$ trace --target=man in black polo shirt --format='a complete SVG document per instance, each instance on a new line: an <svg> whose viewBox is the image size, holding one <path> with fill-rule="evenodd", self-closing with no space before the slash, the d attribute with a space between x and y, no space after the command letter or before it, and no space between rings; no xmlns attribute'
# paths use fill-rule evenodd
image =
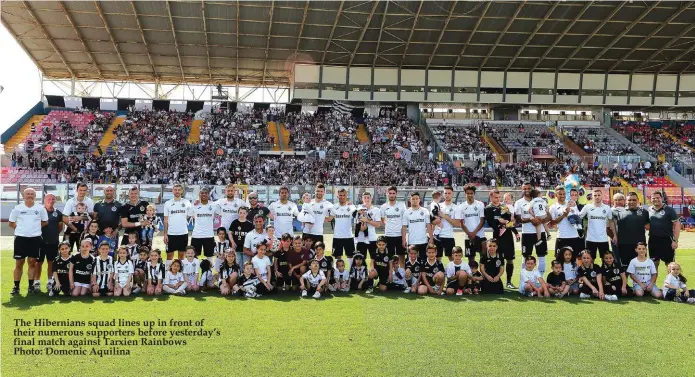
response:
<svg viewBox="0 0 695 377"><path fill-rule="evenodd" d="M267 219L269 213L270 213L269 209L259 204L258 197L258 192L251 192L248 196L249 206L248 217L252 219L257 215L260 215Z"/></svg>
<svg viewBox="0 0 695 377"><path fill-rule="evenodd" d="M664 204L664 200L662 192L656 191L650 195L653 204L649 209L649 222L650 226L649 235L649 256L653 260L658 272L659 262L662 261L667 264L675 260L675 251L678 246L678 240L680 233L680 224L679 217L673 208Z"/></svg>
<svg viewBox="0 0 695 377"><path fill-rule="evenodd" d="M34 271L34 291L40 293L42 268L45 259L47 263L47 280L50 280L53 274L53 262L58 255L59 235L63 228L62 213L54 207L56 199L54 194L49 193L44 196L44 206L48 215L48 225L42 228L42 241ZM47 287L48 290L48 282Z"/></svg>
<svg viewBox="0 0 695 377"><path fill-rule="evenodd" d="M615 221L618 239L618 262L623 266L627 267L632 259L637 256L635 249L638 242L646 242L645 227L649 222L649 214L647 210L643 209L640 205L637 194L634 191L627 194L627 208L621 206L617 206L612 209L613 215L613 220Z"/></svg>
<svg viewBox="0 0 695 377"><path fill-rule="evenodd" d="M94 212L91 217L96 218L96 220L99 226L99 230L102 231L107 226L109 226L116 231L120 225L120 209L122 205L119 201L115 200L115 190L113 186L109 185L104 190L104 198L99 202L94 205Z"/></svg>
<svg viewBox="0 0 695 377"><path fill-rule="evenodd" d="M150 222L146 220L141 220L146 213L146 209L149 204L147 201L141 201L139 198L139 190L137 186L132 186L129 192L129 201L120 207L120 211L121 225L125 230L121 244L128 244L128 235L131 233L136 233L138 240L143 226L150 225Z"/></svg>

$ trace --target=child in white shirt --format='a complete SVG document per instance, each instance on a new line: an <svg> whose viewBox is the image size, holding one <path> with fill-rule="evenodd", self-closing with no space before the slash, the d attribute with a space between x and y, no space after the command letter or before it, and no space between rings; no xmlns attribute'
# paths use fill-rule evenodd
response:
<svg viewBox="0 0 695 377"><path fill-rule="evenodd" d="M546 284L539 272L535 269L536 265L536 258L533 256L528 256L525 261L525 268L520 273L519 293L520 293L529 297L540 296L550 297Z"/></svg>
<svg viewBox="0 0 695 377"><path fill-rule="evenodd" d="M695 290L688 290L686 285L687 279L681 273L681 268L679 264L675 262L671 262L668 266L668 274L664 281L663 294L665 300L672 301L695 304Z"/></svg>

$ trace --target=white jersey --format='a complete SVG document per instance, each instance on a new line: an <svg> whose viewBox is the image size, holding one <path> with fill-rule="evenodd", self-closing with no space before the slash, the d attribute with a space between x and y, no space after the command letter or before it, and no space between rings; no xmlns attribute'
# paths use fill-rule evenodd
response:
<svg viewBox="0 0 695 377"><path fill-rule="evenodd" d="M164 204L164 215L168 222L168 226L167 235L188 235L188 216L191 216L192 212L192 205L188 199L183 198L179 200L171 199Z"/></svg>
<svg viewBox="0 0 695 377"><path fill-rule="evenodd" d="M246 206L246 204L242 199L236 198L229 200L225 197L220 199L215 202L221 209L221 225L227 229L229 229L230 225L234 220L238 219L238 209L241 207Z"/></svg>
<svg viewBox="0 0 695 377"><path fill-rule="evenodd" d="M318 202L314 199L310 202L304 204L302 208L304 212L310 213L313 217L313 224L306 223L303 230L304 233L315 235L324 235L324 222L326 217L329 216L330 211L333 207L333 204L325 200L325 199Z"/></svg>
<svg viewBox="0 0 695 377"><path fill-rule="evenodd" d="M82 201L78 201L77 197L73 197L66 202L62 212L63 214L68 215L74 212L78 212L76 208L78 203L84 203L87 208L87 212L90 213L94 212L94 203L92 199L86 196Z"/></svg>
<svg viewBox="0 0 695 377"><path fill-rule="evenodd" d="M48 215L45 207L36 202L32 207L28 207L22 202L14 207L9 217L10 222L16 223L16 227L14 230L14 235L22 237L40 237L42 233L41 221L48 222Z"/></svg>
<svg viewBox="0 0 695 377"><path fill-rule="evenodd" d="M197 277L199 273L200 269L200 260L196 258L195 258L191 261L190 261L186 258L185 258L181 261L182 265L182 272L187 275L192 274Z"/></svg>
<svg viewBox="0 0 695 377"><path fill-rule="evenodd" d="M406 210L403 216L402 226L407 226L407 241L409 245L428 244L427 224L431 222L429 210L423 207L415 209L411 207Z"/></svg>
<svg viewBox="0 0 695 377"><path fill-rule="evenodd" d="M519 216L523 220L527 220L531 218L530 211L529 212L531 201L527 201L524 197L515 202L514 209L514 214ZM536 228L532 223L528 222L529 223L522 223L522 234L536 234Z"/></svg>
<svg viewBox="0 0 695 377"><path fill-rule="evenodd" d="M562 239L575 238L579 237L577 229L574 225L570 223L567 217L564 217L557 225L558 233L556 238ZM552 220L554 220L562 216L564 212L567 207L567 202L564 204L559 204L557 202L550 206L549 212ZM575 204L575 206L571 207L568 216L575 215L579 215L579 211Z"/></svg>
<svg viewBox="0 0 695 377"><path fill-rule="evenodd" d="M446 275L446 277L450 279L451 278L455 275L457 271L461 271L462 270L466 272L469 276L472 274L470 267L466 262L462 261L461 264L457 265L452 261L450 261L447 265L445 269Z"/></svg>
<svg viewBox="0 0 695 377"><path fill-rule="evenodd" d="M269 277L268 274L268 266L272 266L272 263L269 258L265 255L261 258L257 255L252 258L252 262L254 269L258 270L257 276L267 281Z"/></svg>
<svg viewBox="0 0 695 377"><path fill-rule="evenodd" d="M464 202L458 206L458 215L457 219L462 219L464 224L469 231L473 231L480 223L481 219L484 219L484 204L477 200L472 203ZM485 237L484 230L482 226L481 228L476 234L476 236L481 238Z"/></svg>
<svg viewBox="0 0 695 377"><path fill-rule="evenodd" d="M590 242L608 242L608 237L606 229L609 220L612 220L612 210L608 205L601 203L598 207L593 204L595 203L590 203L585 205L579 214L582 218L586 216L588 220L586 240Z"/></svg>
<svg viewBox="0 0 695 377"><path fill-rule="evenodd" d="M440 202L436 202L432 201L428 207L432 216L435 216L435 212L438 212L440 208ZM433 225L433 235L438 238L439 235L441 230L441 224L437 224L439 225ZM435 211L435 208L437 208L437 211Z"/></svg>
<svg viewBox="0 0 695 377"><path fill-rule="evenodd" d="M356 211L356 207L353 205L344 204L346 205L337 205L332 207L330 215L335 217L334 238L345 239L351 239L354 237L353 226L355 224L355 220L352 214Z"/></svg>
<svg viewBox="0 0 695 377"><path fill-rule="evenodd" d="M274 217L273 223L275 227L275 234L281 235L287 233L293 236L293 222L294 218L299 216L299 211L295 203L288 201L284 204L280 201L272 202L268 208L270 212Z"/></svg>
<svg viewBox="0 0 695 377"><path fill-rule="evenodd" d="M124 287L129 277L134 273L134 269L133 262L129 260L122 264L120 260L114 263L114 272L117 280L120 286Z"/></svg>
<svg viewBox="0 0 695 377"><path fill-rule="evenodd" d="M394 268L392 272L392 283L402 286L406 286L408 285L406 281L405 275L405 271L403 268L399 267L398 268Z"/></svg>
<svg viewBox="0 0 695 377"><path fill-rule="evenodd" d="M256 254L257 249L257 245L266 239L268 235L264 232L258 234L255 229L246 234L243 247L250 249L253 254Z"/></svg>
<svg viewBox="0 0 695 377"><path fill-rule="evenodd" d="M220 214L220 209L218 205L209 201L207 204L200 203L192 207L191 214L195 222L192 234L192 238L214 238L214 220L215 216Z"/></svg>
<svg viewBox="0 0 695 377"><path fill-rule="evenodd" d="M348 281L349 279L349 271L344 269L341 273L338 268L335 268L334 271L333 276L335 280L335 281L339 282Z"/></svg>
<svg viewBox="0 0 695 377"><path fill-rule="evenodd" d="M572 263L563 263L563 271L565 275L566 280L576 280L576 274L578 266L576 264Z"/></svg>
<svg viewBox="0 0 695 377"><path fill-rule="evenodd" d="M537 218L543 217L547 216L547 210L548 206L546 200L542 199L544 198L537 197L537 198L532 199L530 203L530 206L533 210L534 216Z"/></svg>
<svg viewBox="0 0 695 377"><path fill-rule="evenodd" d="M520 275L519 292L523 294L525 291L525 286L526 282L530 282L534 286L538 280L541 276L538 270L529 271L525 268L521 270Z"/></svg>
<svg viewBox="0 0 695 377"><path fill-rule="evenodd" d="M383 221L385 219L385 226L384 235L388 237L400 237L403 224L403 215L407 209L403 202L396 202L394 206L387 202L381 206L380 212Z"/></svg>
<svg viewBox="0 0 695 377"><path fill-rule="evenodd" d="M637 258L633 258L630 262L626 271L629 274L634 274L641 283L645 284L649 284L653 275L658 273L654 263L651 259L647 258L643 261L639 261ZM633 286L638 286L637 282L633 279Z"/></svg>
<svg viewBox="0 0 695 377"><path fill-rule="evenodd" d="M669 288L666 287L667 284L673 287L678 287L678 289L686 289L687 287L685 283L680 280L680 278L669 273L665 279L664 281L664 285L662 289L662 292L665 297L668 292Z"/></svg>
<svg viewBox="0 0 695 377"><path fill-rule="evenodd" d="M368 223L367 228L368 235L366 239L363 232L358 232L357 242L360 243L375 242L377 239L376 230L374 226ZM373 206L368 209L363 205L358 207L358 211L365 210L364 215L368 217L372 221L380 221L381 217L379 208ZM360 214L358 213L356 221L359 221Z"/></svg>
<svg viewBox="0 0 695 377"><path fill-rule="evenodd" d="M317 275L312 275L314 274L310 271L306 271L302 276L302 278L307 280L309 283L311 287L317 287L320 283L321 281L326 279L324 274L323 271L319 271Z"/></svg>
<svg viewBox="0 0 695 377"><path fill-rule="evenodd" d="M457 217L458 209L456 204L452 202L447 205L444 201L439 204L440 211L440 215L445 214L452 219L456 219ZM443 218L441 220L439 236L438 238L454 238L454 226Z"/></svg>
<svg viewBox="0 0 695 377"><path fill-rule="evenodd" d="M175 275L172 271L166 271L166 276L163 281L164 286L165 285L175 285L179 283L184 281L184 277L182 273L178 271Z"/></svg>

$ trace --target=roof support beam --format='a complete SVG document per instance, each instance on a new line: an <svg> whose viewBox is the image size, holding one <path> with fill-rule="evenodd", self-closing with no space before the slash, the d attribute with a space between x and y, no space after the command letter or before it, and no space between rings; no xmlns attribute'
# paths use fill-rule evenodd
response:
<svg viewBox="0 0 695 377"><path fill-rule="evenodd" d="M464 55L466 50L470 43L474 35L477 31L485 16L492 3L491 1L487 1L485 6L481 15L478 19L473 29L469 35L466 42L464 43L460 53L458 55L454 65L453 65L452 69L455 70Z"/></svg>
<svg viewBox="0 0 695 377"><path fill-rule="evenodd" d="M379 34L376 48L373 59L372 65L372 69L374 68L377 60L379 56L379 49L383 31L384 29L386 18L387 18L390 1L387 0L385 5L385 9L383 14L382 15L382 19L379 31Z"/></svg>
<svg viewBox="0 0 695 377"><path fill-rule="evenodd" d="M171 24L171 29L174 41L174 44L178 59L181 72L182 82L183 83L185 83L185 75L178 46L175 29L171 12L169 1L167 0L165 3L170 24Z"/></svg>
<svg viewBox="0 0 695 377"><path fill-rule="evenodd" d="M355 48L350 57L347 67L349 69L359 48L365 34L370 24L376 9L379 4L379 1L374 1L372 8L369 14L362 30L359 37ZM388 9L388 0L386 2L386 6ZM382 21L382 27L383 25L383 19Z"/></svg>
<svg viewBox="0 0 695 377"><path fill-rule="evenodd" d="M646 59L630 72L633 74L646 65L655 57L662 53L665 49L671 46L671 45L694 29L695 29L695 23L693 23L686 27L680 34L673 38L667 43L658 50L653 53Z"/></svg>
<svg viewBox="0 0 695 377"><path fill-rule="evenodd" d="M239 0L236 0L236 27L235 31L236 37L236 68L235 73L236 79L235 79L237 90L235 96L235 100L239 100L238 99L239 73L239 28L240 8L240 4Z"/></svg>
<svg viewBox="0 0 695 377"><path fill-rule="evenodd" d="M513 23L520 12L524 5L524 2L520 2L515 12L509 20L503 30L499 35L494 44L484 59L480 66L480 69L484 68L485 65L500 42Z"/></svg>
<svg viewBox="0 0 695 377"><path fill-rule="evenodd" d="M588 1L578 13L576 17L565 27L561 34L559 34L552 44L535 63L530 72L536 71L535 70L550 52L559 42L565 35L583 15L593 3L593 1Z"/></svg>
<svg viewBox="0 0 695 377"><path fill-rule="evenodd" d="M560 3L560 2L556 1L546 13L541 21L537 23L535 28L533 32L529 35L521 47L518 49L513 57L506 67L504 71L508 71L515 61L520 55L521 53L528 45L543 25L550 17L551 15Z"/></svg>
<svg viewBox="0 0 695 377"><path fill-rule="evenodd" d="M122 66L124 71L130 80L131 75L123 59L117 44L114 38L110 28L107 22L103 11L99 2L100 1L94 1L95 6L101 19L116 53L119 60Z"/></svg>
<svg viewBox="0 0 695 377"><path fill-rule="evenodd" d="M335 30L339 19L342 13L344 5L344 0L341 2L338 10L328 38L322 55L321 64L322 66L325 62L325 60L328 49L332 41Z"/></svg>
<svg viewBox="0 0 695 377"><path fill-rule="evenodd" d="M458 2L457 1L453 1L447 17L441 30L434 48L428 59L427 66L426 64L425 70L428 70L431 64L431 63L435 56L438 48L445 33L449 23L452 17ZM417 17L414 21L417 22Z"/></svg>
<svg viewBox="0 0 695 377"><path fill-rule="evenodd" d="M271 37L271 33L273 22L273 16L275 5L275 1L273 0L271 3L269 18L268 30L264 57L263 70L261 85L265 85L265 78L266 74L267 62Z"/></svg>
<svg viewBox="0 0 695 377"><path fill-rule="evenodd" d="M23 4L27 11L31 16L36 23L37 26L39 27L43 34L50 44L55 52L61 60L70 74L73 79L76 77L74 73L68 64L65 58L46 31L45 27L41 23L36 16L35 12L33 10L30 6L28 1L24 1Z"/></svg>
<svg viewBox="0 0 695 377"><path fill-rule="evenodd" d="M611 13L596 27L590 35L585 38L580 45L576 47L570 55L560 64L556 70L559 72L588 42L591 38L601 30L606 23L610 20L621 10L623 6L627 4L627 1L623 1L615 7Z"/></svg>
<svg viewBox="0 0 695 377"><path fill-rule="evenodd" d="M87 54L92 62L92 64L96 70L99 76L99 78L103 80L103 75L100 69L91 52L87 46L82 35L76 27L71 15L67 10L65 6L64 1L59 1L58 3L76 34L82 45L86 54Z"/></svg>
<svg viewBox="0 0 695 377"><path fill-rule="evenodd" d="M211 71L210 58L208 42L207 29L206 22L205 5L205 1L201 0L201 11L204 31L205 39L206 53L207 59L208 73L210 80L211 85L212 83L212 78Z"/></svg>
<svg viewBox="0 0 695 377"><path fill-rule="evenodd" d="M687 9L692 6L694 2L688 2L682 6L675 12L664 22L661 24L647 36L643 38L640 42L627 53L622 55L622 57L617 61L609 68L608 73L612 71L645 43L662 30L666 26L668 25L676 18Z"/></svg>
<svg viewBox="0 0 695 377"><path fill-rule="evenodd" d="M676 59L671 60L663 65L656 73L658 75L660 74L669 67L674 64L674 63L695 50L695 44L693 44L690 48L684 51L675 58ZM688 63L684 69L681 73L682 73L693 63Z"/></svg>
<svg viewBox="0 0 695 377"><path fill-rule="evenodd" d="M617 36L612 40L610 44L603 48L581 71L582 74L589 68L602 56L610 49L624 36L645 17L659 5L662 1L655 1L650 7L646 9L629 25Z"/></svg>
<svg viewBox="0 0 695 377"><path fill-rule="evenodd" d="M135 6L133 1L131 0L130 4L134 14L136 22L138 26L142 40L146 50L149 61L155 80L158 75L153 62L149 47L145 38L143 29L140 22L138 13Z"/></svg>
<svg viewBox="0 0 695 377"><path fill-rule="evenodd" d="M301 41L304 27L310 3L309 0L306 0L303 14L302 21L298 35L296 45L293 56L293 61L291 69L288 71L288 75L290 75L290 81L294 80L293 76L298 59L299 48Z"/></svg>
<svg viewBox="0 0 695 377"><path fill-rule="evenodd" d="M401 69L403 65L403 63L407 54L408 49L418 21L421 10L423 6L423 0L421 0L419 3L417 11L415 17L414 17L412 26L402 55L401 60L399 63L399 69Z"/></svg>

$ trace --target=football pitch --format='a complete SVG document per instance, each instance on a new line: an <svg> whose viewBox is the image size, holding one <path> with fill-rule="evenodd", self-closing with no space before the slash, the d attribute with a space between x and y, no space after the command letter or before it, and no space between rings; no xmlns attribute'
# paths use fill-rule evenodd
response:
<svg viewBox="0 0 695 377"><path fill-rule="evenodd" d="M299 293L286 293L255 299L223 297L216 293L192 294L182 297L157 297L54 299L43 294L26 297L26 277L22 281L20 297L11 297L13 261L11 237L2 237L1 268L2 376L216 376L221 375L262 376L516 376L547 375L572 376L695 376L695 306L647 298L602 302L596 300L523 298L516 291L497 296L421 297L401 293L337 294L319 299L300 299ZM23 336L15 333L18 319L33 321L37 319L82 321L84 325L52 326L42 328L57 332L48 336ZM695 284L695 234L683 232L677 258L685 275ZM104 339L96 346L81 344L99 338L87 335L97 330L114 331L118 329L135 331L132 335L109 334L111 341L136 344L107 346ZM43 350L41 355L19 355L16 342L31 340L35 342L71 342L77 345L21 347ZM161 336L141 335L149 320L153 331L162 331ZM82 331L83 336L59 335L61 330ZM517 251L514 285L518 285L519 255ZM658 286L664 281L665 267L661 265ZM86 350L86 355L65 354L78 349ZM110 321L128 320L128 324L112 326ZM169 330L191 330L170 336ZM463 245L462 234L456 233L457 244ZM183 326L171 326L172 321L182 321ZM329 251L332 243L329 235L326 239ZM173 343L159 342L160 338L169 339ZM93 348L102 354L89 354ZM155 242L163 247L161 238Z"/></svg>

